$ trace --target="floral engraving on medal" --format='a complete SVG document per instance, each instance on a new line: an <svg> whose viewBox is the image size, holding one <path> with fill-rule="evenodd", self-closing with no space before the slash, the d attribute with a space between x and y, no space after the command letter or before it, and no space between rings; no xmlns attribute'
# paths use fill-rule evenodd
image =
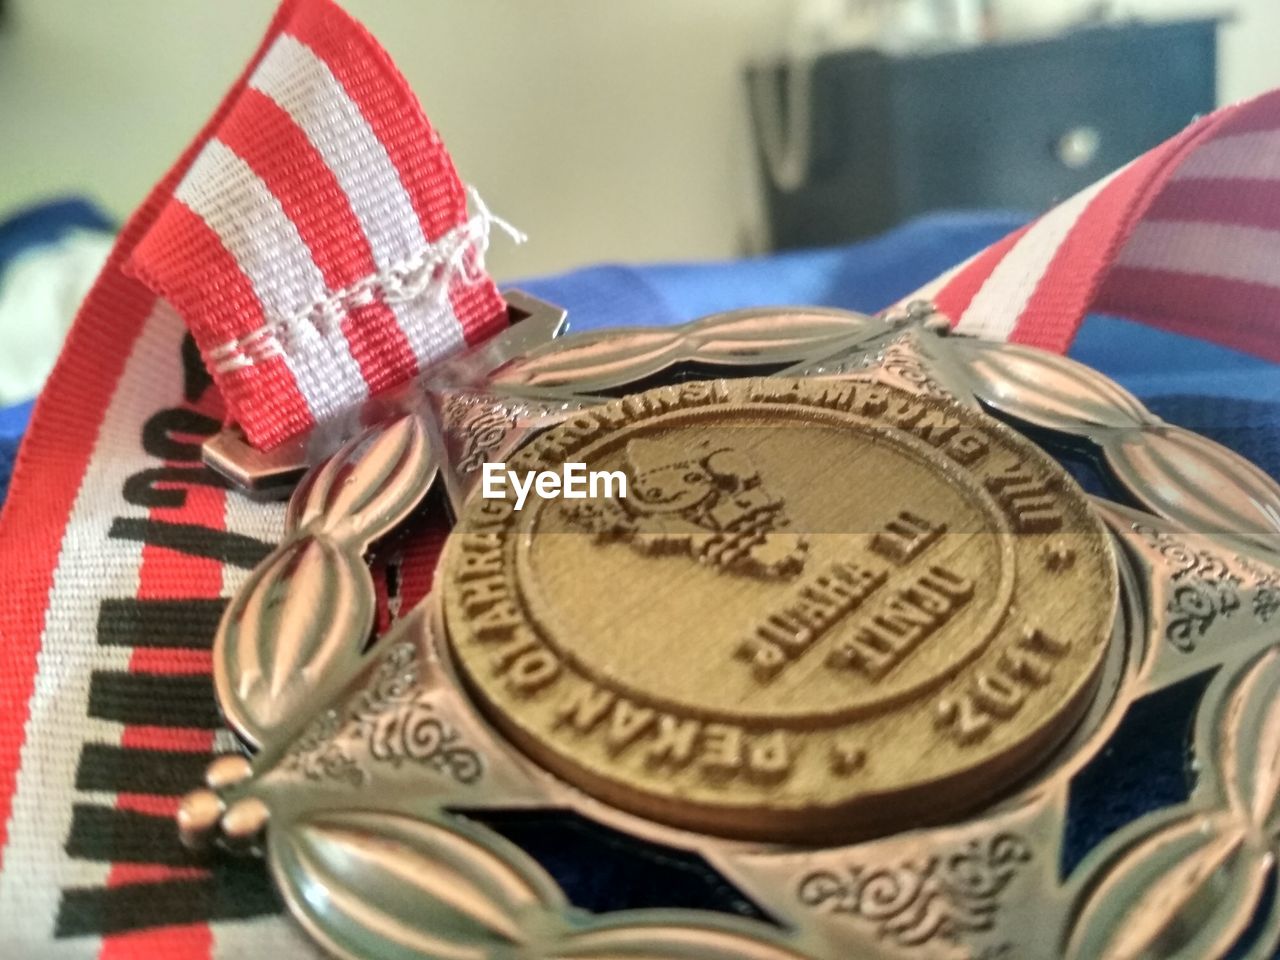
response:
<svg viewBox="0 0 1280 960"><path fill-rule="evenodd" d="M935 939L957 942L963 934L990 931L998 918L1001 895L1032 856L1030 845L1017 834L1001 833L985 840L974 840L958 851L891 866L852 865L840 873L824 870L808 874L798 884L797 897L804 906L858 919L872 926L877 937L903 947L917 946Z"/></svg>
<svg viewBox="0 0 1280 960"><path fill-rule="evenodd" d="M1219 619L1229 619L1241 606L1240 588L1242 580L1223 559L1207 551L1194 550L1178 538L1145 525L1135 524L1133 529L1146 539L1172 569L1170 577L1172 590L1167 607L1169 618L1165 631L1166 639L1181 652L1194 652L1198 643Z"/></svg>
<svg viewBox="0 0 1280 960"><path fill-rule="evenodd" d="M933 376L926 357L921 353L914 334L909 333L897 338L875 353L860 352L846 358L830 358L804 372L810 375L838 376L859 371L882 371L896 379L897 384L916 394L927 396L950 397L951 393Z"/></svg>
<svg viewBox="0 0 1280 960"><path fill-rule="evenodd" d="M455 396L446 401L443 413L446 423L462 437L462 447L457 460L456 469L463 474L475 471L497 450L506 436L516 425L518 413L499 404L481 403Z"/></svg>
<svg viewBox="0 0 1280 960"><path fill-rule="evenodd" d="M396 644L379 666L368 684L344 710L329 709L316 719L290 750L283 766L313 780L334 779L357 787L369 780L369 771L360 761L360 757L397 767L409 762L446 776L463 785L476 784L484 770L479 753L462 742L461 734L439 716L429 694L423 693L417 647L410 642Z"/></svg>
<svg viewBox="0 0 1280 960"><path fill-rule="evenodd" d="M1235 561L1243 571L1253 576L1256 581L1253 591L1252 611L1254 616L1260 623L1267 624L1280 612L1280 573L1273 568L1266 568L1243 556L1236 556Z"/></svg>
<svg viewBox="0 0 1280 960"><path fill-rule="evenodd" d="M1280 584L1275 577L1269 577L1258 584L1253 597L1252 611L1256 619L1263 623L1269 623L1280 611Z"/></svg>
<svg viewBox="0 0 1280 960"><path fill-rule="evenodd" d="M922 394L934 396L944 396L948 394L931 373L914 340L914 335L909 334L888 345L879 357L879 364L885 372L894 375L912 390Z"/></svg>
<svg viewBox="0 0 1280 960"><path fill-rule="evenodd" d="M657 440L637 439L627 444L626 457L630 496L618 499L608 498L565 507L569 521L594 533L600 542L620 541L647 555L684 554L724 571L770 578L791 578L803 569L808 547L805 537L782 530L790 522L784 513L784 502L765 487L758 470L746 456L728 447L707 442L693 449Z"/></svg>
<svg viewBox="0 0 1280 960"><path fill-rule="evenodd" d="M283 763L284 769L295 771L314 781L329 779L345 782L353 786L360 786L366 778L366 773L346 751L345 745L337 742L336 738L343 724L341 715L335 710L329 709L315 719L302 735L291 747Z"/></svg>

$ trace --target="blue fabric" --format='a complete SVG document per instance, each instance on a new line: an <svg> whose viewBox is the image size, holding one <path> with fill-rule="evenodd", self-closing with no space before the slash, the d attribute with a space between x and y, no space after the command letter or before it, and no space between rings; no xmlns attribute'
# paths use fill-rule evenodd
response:
<svg viewBox="0 0 1280 960"><path fill-rule="evenodd" d="M716 263L655 265L643 267L597 266L555 277L512 284L568 308L573 331L620 325L675 323L723 310L754 306L796 304L839 307L867 312L878 310L916 289L961 260L1022 225L1026 217L1013 214L939 214L908 223L880 237L851 246Z"/></svg>
<svg viewBox="0 0 1280 960"><path fill-rule="evenodd" d="M35 205L10 216L0 223L0 276L4 273L11 261L27 251L43 245L56 243L75 229L110 231L114 229L112 221L92 204L80 198L68 198ZM9 407L0 407L0 505L4 502L18 444L30 415L32 404L27 402Z"/></svg>
<svg viewBox="0 0 1280 960"><path fill-rule="evenodd" d="M115 229L114 222L92 204L77 197L39 204L22 210L0 222L0 274L12 259L34 247L57 242L73 230L80 229L109 232Z"/></svg>
<svg viewBox="0 0 1280 960"><path fill-rule="evenodd" d="M33 401L0 409L0 505L4 503L18 447L33 406Z"/></svg>
<svg viewBox="0 0 1280 960"><path fill-rule="evenodd" d="M33 400L12 406L0 408L0 440L20 438L24 432L34 405Z"/></svg>

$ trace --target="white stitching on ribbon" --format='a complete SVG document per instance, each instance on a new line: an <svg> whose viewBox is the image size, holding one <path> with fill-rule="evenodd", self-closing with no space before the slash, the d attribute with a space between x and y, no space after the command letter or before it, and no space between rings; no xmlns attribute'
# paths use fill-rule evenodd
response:
<svg viewBox="0 0 1280 960"><path fill-rule="evenodd" d="M341 334L340 322L352 309L382 300L386 304L407 303L430 297L443 303L455 278L473 285L485 278L485 258L490 242L491 228L495 225L519 245L528 238L505 220L493 214L473 187L466 187L476 213L466 221L417 254L317 300L289 317L271 318L260 328L212 348L206 355L213 373L220 374L245 369L276 356L287 355L297 330L305 325L318 331L323 338Z"/></svg>

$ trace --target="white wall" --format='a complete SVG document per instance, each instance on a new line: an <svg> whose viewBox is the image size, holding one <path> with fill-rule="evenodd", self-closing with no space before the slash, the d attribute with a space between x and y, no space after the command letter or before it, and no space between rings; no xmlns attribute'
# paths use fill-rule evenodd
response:
<svg viewBox="0 0 1280 960"><path fill-rule="evenodd" d="M783 19L786 0L610 0L347 0L346 4L385 44L419 93L467 180L477 185L493 209L527 231L532 242L518 252L496 243L493 264L501 275L530 274L608 258L643 259L729 255L736 250L743 209L751 197L745 114L737 71L746 51ZM108 6L92 0L10 0L14 23L0 42L0 213L34 197L68 190L90 192L117 214L127 213L193 134L253 48L273 9L271 0L121 0Z"/></svg>
<svg viewBox="0 0 1280 960"><path fill-rule="evenodd" d="M744 232L758 220L739 67L747 56L781 35L794 0L347 0L347 6L379 36L415 86L467 179L478 186L494 208L532 235L524 250L499 249L492 262L499 275L531 274L604 259L654 259L727 256L739 251ZM194 133L252 49L274 6L266 0L9 0L13 22L0 40L0 215L38 196L87 191L120 216L130 209ZM1223 94L1230 100L1280 83L1280 4L1273 0L1239 0L1243 15L1224 42ZM1034 26L1056 16L1073 0L1003 0L1007 18ZM1157 14L1187 7L1148 0L1137 6Z"/></svg>

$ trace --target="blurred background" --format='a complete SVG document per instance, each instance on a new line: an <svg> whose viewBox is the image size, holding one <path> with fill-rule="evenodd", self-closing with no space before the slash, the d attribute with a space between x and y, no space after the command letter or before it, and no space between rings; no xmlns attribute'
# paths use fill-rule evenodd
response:
<svg viewBox="0 0 1280 960"><path fill-rule="evenodd" d="M1182 125L1207 106L1196 71L1217 78L1216 100L1229 102L1280 84L1280 4L1272 0L1232 0L1231 10L1175 0L1134 0L1113 4L1052 0L344 0L390 51L426 105L464 173L496 210L531 235L527 248L496 250L491 265L501 277L544 273L592 261L716 258L765 249L769 243L769 195L762 185L745 72L750 63L840 58L841 49L877 47L901 70L846 68L814 89L818 140L839 124L845 144L820 143L813 178L832 180L859 150L876 160L859 171L873 198L892 188L889 176L872 172L905 161L892 143L903 113L927 111L931 93L951 91L945 114L955 122L932 136L931 151L962 155L983 139L1013 81L1023 95L1017 109L1048 111L1064 144L1028 129L1023 139L1051 171L1052 150L1063 149L1079 176L1054 179L1050 189L1095 179L1108 168L1098 161L1144 150L1155 130L1133 131L1135 117L1108 115L1108 97L1129 92ZM123 0L109 5L82 0L0 0L0 217L40 199L72 193L90 198L117 219L131 209L194 133L251 52L274 7L272 0ZM1089 46L1106 47L1105 35L1082 39L1080 23L1109 23L1113 32L1137 17L1155 24L1227 13L1217 56L1183 37L1141 37L1117 63L1115 49L1090 58ZM1000 44L1074 35L1067 68L1094 84L1065 89L1052 49L1032 51L1017 69L976 41L992 38ZM940 181L928 204L1018 200L975 193L941 162L920 174ZM776 132L796 134L785 96L756 96ZM1135 48L1148 51L1137 73L1117 69ZM968 61L943 66L941 76L925 77L934 56ZM819 240L839 239L828 225Z"/></svg>
<svg viewBox="0 0 1280 960"><path fill-rule="evenodd" d="M1176 132L1200 113L1280 84L1280 2L1233 0L1229 10L1181 0L615 0L344 0L390 51L421 98L464 174L497 212L530 235L526 247L497 242L489 265L500 280L544 274L592 262L709 259L857 240L934 209L1039 211ZM274 0L0 0L0 407L34 394L52 361L62 330L106 250L111 226L127 215L195 133L254 48L274 9Z"/></svg>

